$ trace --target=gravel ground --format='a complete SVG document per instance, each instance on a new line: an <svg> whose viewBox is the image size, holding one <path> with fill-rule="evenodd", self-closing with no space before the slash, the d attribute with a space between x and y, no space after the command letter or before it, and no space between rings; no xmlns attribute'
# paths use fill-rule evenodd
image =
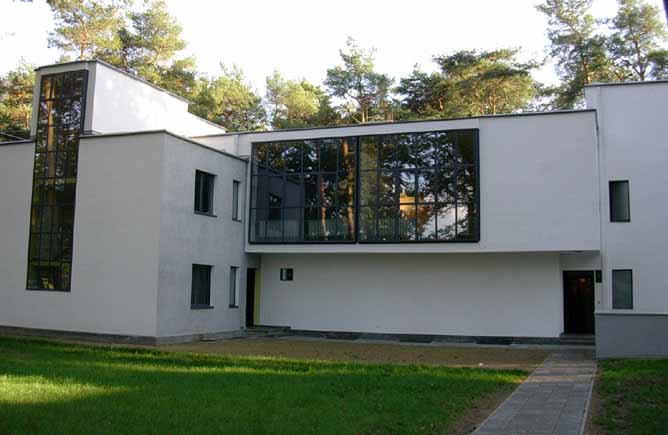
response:
<svg viewBox="0 0 668 435"><path fill-rule="evenodd" d="M528 348L478 347L469 346L404 344L333 340L287 337L285 338L240 339L157 346L160 350L252 356L283 357L287 358L378 363L417 364L458 366L532 370L542 362L550 351L544 349Z"/></svg>

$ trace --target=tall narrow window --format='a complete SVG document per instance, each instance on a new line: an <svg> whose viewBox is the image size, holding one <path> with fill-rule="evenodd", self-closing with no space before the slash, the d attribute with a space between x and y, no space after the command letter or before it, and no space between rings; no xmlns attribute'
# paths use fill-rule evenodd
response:
<svg viewBox="0 0 668 435"><path fill-rule="evenodd" d="M230 269L229 297L229 308L238 308L238 267L231 266Z"/></svg>
<svg viewBox="0 0 668 435"><path fill-rule="evenodd" d="M192 264L192 283L191 304L191 308L195 309L206 308L211 308L210 303L210 296L211 276L212 266L208 265Z"/></svg>
<svg viewBox="0 0 668 435"><path fill-rule="evenodd" d="M630 210L629 187L629 182L625 180L619 181L609 181L610 222L630 222Z"/></svg>
<svg viewBox="0 0 668 435"><path fill-rule="evenodd" d="M79 136L83 129L84 121L87 71L82 70L42 76L40 84L38 111L35 115L37 119L30 226L27 289L40 290L71 291L71 269L73 254L73 239L79 146Z"/></svg>
<svg viewBox="0 0 668 435"><path fill-rule="evenodd" d="M613 270L612 275L613 309L633 309L633 283L632 270Z"/></svg>
<svg viewBox="0 0 668 435"><path fill-rule="evenodd" d="M215 176L211 174L199 170L196 171L195 184L195 203L194 208L196 213L200 213L204 214L213 215L213 204L214 182Z"/></svg>
<svg viewBox="0 0 668 435"><path fill-rule="evenodd" d="M235 180L233 182L233 195L232 212L232 216L233 220L240 220L239 216L240 202L239 204L240 198L240 193L239 195L240 187L240 182Z"/></svg>

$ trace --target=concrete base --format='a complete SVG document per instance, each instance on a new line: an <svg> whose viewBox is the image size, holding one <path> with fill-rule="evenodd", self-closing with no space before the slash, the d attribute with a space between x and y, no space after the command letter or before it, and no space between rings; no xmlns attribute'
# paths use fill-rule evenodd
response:
<svg viewBox="0 0 668 435"><path fill-rule="evenodd" d="M229 331L223 331L212 333L195 334L159 337L101 334L73 331L65 331L40 329L4 326L0 325L0 336L19 336L49 338L58 339L88 341L98 343L148 345L153 346L160 345L185 343L199 341L211 341L241 337L245 334L241 330Z"/></svg>
<svg viewBox="0 0 668 435"><path fill-rule="evenodd" d="M474 344L497 345L511 345L515 344L530 345L556 345L560 344L559 338L549 337L515 337L491 336L438 335L414 334L399 334L377 333L337 331L297 330L291 330L293 335L309 337L348 340L380 340L406 342L421 343L459 343Z"/></svg>
<svg viewBox="0 0 668 435"><path fill-rule="evenodd" d="M668 313L644 313L622 312L597 312L596 317L596 358L633 357L668 357Z"/></svg>

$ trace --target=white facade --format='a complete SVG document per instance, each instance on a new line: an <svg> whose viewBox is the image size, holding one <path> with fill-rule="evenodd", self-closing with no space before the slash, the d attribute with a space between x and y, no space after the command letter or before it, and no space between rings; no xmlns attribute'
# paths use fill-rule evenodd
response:
<svg viewBox="0 0 668 435"><path fill-rule="evenodd" d="M74 70L88 70L83 133L79 148L71 287L68 292L26 291L26 283L30 222L34 143L26 140L0 146L0 326L140 337L156 340L191 340L207 334L237 334L247 326L246 296L254 297L254 310L248 310L255 323L290 327L301 331L465 337L539 338L554 343L567 329L566 275L578 272L592 283L592 310L606 317L596 324L604 356L614 355L617 347L614 325L624 325L625 337L643 341L643 336L632 336L637 318L639 335L668 318L668 273L664 253L668 238L662 227L668 216L663 186L668 184L665 117L668 112L668 82L587 87L588 110L576 111L234 134L188 113L186 101L100 62L78 62L38 69L38 77ZM248 160L255 142L426 132L475 128L478 138L480 241L461 243L421 243L273 244L248 242L250 179ZM608 181L629 180L631 222L610 223ZM612 304L612 270L616 269L633 269L633 310L615 310ZM211 265L210 307L191 307L193 264ZM196 170L214 175L212 215L197 214L193 210ZM237 306L230 307L230 267L237 267ZM239 219L233 219L233 182L239 182ZM292 281L281 281L281 269L293 269ZM258 281L247 289L247 271ZM654 342L668 339L667 333L650 338ZM636 347L627 354L643 354Z"/></svg>

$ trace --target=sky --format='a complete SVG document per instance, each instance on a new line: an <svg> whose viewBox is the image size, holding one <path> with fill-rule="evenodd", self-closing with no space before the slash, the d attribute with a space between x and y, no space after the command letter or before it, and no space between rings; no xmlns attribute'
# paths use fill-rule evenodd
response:
<svg viewBox="0 0 668 435"><path fill-rule="evenodd" d="M183 54L195 54L199 71L212 75L218 73L220 63L235 64L243 68L247 79L256 90L264 92L265 78L277 69L286 77L294 79L304 78L315 83L322 83L327 69L340 63L339 50L344 47L348 36L355 38L362 47L375 47L377 70L398 79L409 74L417 63L427 72L434 68L431 58L435 55L462 49L492 49L504 47L520 47L522 59L545 59L546 40L546 18L534 8L541 0L413 0L409 1L339 0L332 2L313 0L234 0L167 0L170 12L177 17L183 28L182 35L189 45ZM52 63L60 56L57 50L47 48L47 34L53 26L52 13L44 0L36 0L32 3L9 0L0 0L0 15L4 24L0 29L0 74L16 66L21 57L37 66ZM616 0L594 0L592 12L598 18L614 16L616 9ZM540 82L553 83L557 80L553 65L549 64L535 75ZM647 0L662 8L662 0Z"/></svg>

